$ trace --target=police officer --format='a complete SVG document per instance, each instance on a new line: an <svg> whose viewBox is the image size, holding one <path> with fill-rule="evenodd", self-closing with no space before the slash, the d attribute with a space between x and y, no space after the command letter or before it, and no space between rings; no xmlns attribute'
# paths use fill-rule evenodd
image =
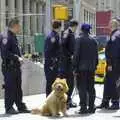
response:
<svg viewBox="0 0 120 120"><path fill-rule="evenodd" d="M30 112L27 108L25 104L22 101L23 95L21 87L21 81L22 83L21 76L21 65L23 61L23 59L21 57L20 51L18 46L18 42L16 36L17 32L18 34L20 30L19 20L15 19L11 19L8 25L8 30L2 34L1 41L1 49L2 67L2 72L4 77L5 89L5 109L7 114L16 114L19 112L22 113L26 113ZM15 103L18 109L18 112L13 108L13 104Z"/></svg>
<svg viewBox="0 0 120 120"><path fill-rule="evenodd" d="M61 64L62 62L61 69L62 67L61 74L62 76L67 79L67 83L69 87L68 96L68 100L67 105L68 103L67 107L69 108L71 107L75 107L77 106L76 104L72 102L71 97L74 87L74 80L73 73L72 64L73 66L72 61L72 59L74 51L75 39L75 34L78 24L78 22L74 20L71 20L69 24L69 25L68 29L64 31L62 39L62 59L60 60L62 60Z"/></svg>
<svg viewBox="0 0 120 120"><path fill-rule="evenodd" d="M59 58L59 53L60 51L59 46L60 48L59 44L60 40L59 33L61 29L61 23L58 21L54 21L52 24L52 30L48 36L47 37L45 41L44 51L45 59L44 69L45 73L46 81L46 96L48 96L50 94L51 90L52 83L53 83L56 78L58 74Z"/></svg>
<svg viewBox="0 0 120 120"><path fill-rule="evenodd" d="M110 36L110 40L108 42L106 46L105 52L107 65L106 68L106 73L104 86L104 90L103 97L101 105L96 108L104 108L108 109L115 110L119 109L119 98L118 93L116 87L116 81L119 79L120 75L120 53L119 55L120 49L120 35L119 24L117 20L115 19L113 19L110 23L111 32ZM112 104L113 105L109 106L109 103L111 99Z"/></svg>
<svg viewBox="0 0 120 120"><path fill-rule="evenodd" d="M91 27L89 24L82 24L81 29L82 33L80 35L78 39L77 37L75 51L73 60L74 68L74 74L76 75L77 87L79 92L80 102L81 109L80 110L78 113L80 114L89 113L94 113L95 111L94 100L95 102L95 96L94 79L95 72L98 62L98 57L97 44L95 40L89 35ZM89 102L88 101L87 96L88 94ZM88 102L88 110L87 107L87 101Z"/></svg>

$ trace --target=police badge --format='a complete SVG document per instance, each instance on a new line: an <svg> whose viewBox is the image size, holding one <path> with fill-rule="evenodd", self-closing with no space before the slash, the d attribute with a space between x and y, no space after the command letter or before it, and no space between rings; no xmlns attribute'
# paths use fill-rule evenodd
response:
<svg viewBox="0 0 120 120"><path fill-rule="evenodd" d="M3 44L6 45L8 41L5 37L2 41Z"/></svg>
<svg viewBox="0 0 120 120"><path fill-rule="evenodd" d="M52 44L53 43L56 41L55 37L52 37L51 40Z"/></svg>

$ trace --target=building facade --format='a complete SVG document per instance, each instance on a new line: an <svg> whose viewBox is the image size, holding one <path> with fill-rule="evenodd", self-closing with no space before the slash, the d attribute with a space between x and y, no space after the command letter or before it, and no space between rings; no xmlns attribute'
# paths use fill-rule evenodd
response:
<svg viewBox="0 0 120 120"><path fill-rule="evenodd" d="M93 29L92 28L92 33L95 34L96 32L96 0L80 0L80 5L79 7L80 11L79 13L75 13L74 10L74 6L75 2L79 2L76 0L58 0L60 1L56 0L53 0L53 4L57 4L55 3L59 4L63 4L68 6L69 10L70 19L75 17L74 16L73 14L80 14L79 17L79 21L82 25L82 23L87 23L91 24Z"/></svg>
<svg viewBox="0 0 120 120"><path fill-rule="evenodd" d="M92 25L92 32L91 30L92 34L96 34L96 0L81 0L80 11L81 11L80 14L80 23L88 23Z"/></svg>
<svg viewBox="0 0 120 120"><path fill-rule="evenodd" d="M120 16L120 0L97 0L97 4L96 5L97 11L112 11L112 17Z"/></svg>
<svg viewBox="0 0 120 120"><path fill-rule="evenodd" d="M27 46L32 47L31 45L33 45L31 37L32 36L36 33L44 33L44 27L45 11L45 1L43 0L0 0L0 32L4 30L6 27L8 23L8 22L11 18L15 18L15 17L19 19L20 21L21 27L21 31L20 35L25 38L20 38L24 40L23 42L25 42L24 46L25 48L29 47Z"/></svg>

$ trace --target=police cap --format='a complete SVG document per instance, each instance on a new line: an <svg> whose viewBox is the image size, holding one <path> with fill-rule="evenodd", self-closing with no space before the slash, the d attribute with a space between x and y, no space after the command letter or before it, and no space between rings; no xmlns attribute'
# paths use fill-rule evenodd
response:
<svg viewBox="0 0 120 120"><path fill-rule="evenodd" d="M92 28L90 24L87 24L85 23L81 25L81 30L84 31L89 32L91 30L89 29L93 29Z"/></svg>

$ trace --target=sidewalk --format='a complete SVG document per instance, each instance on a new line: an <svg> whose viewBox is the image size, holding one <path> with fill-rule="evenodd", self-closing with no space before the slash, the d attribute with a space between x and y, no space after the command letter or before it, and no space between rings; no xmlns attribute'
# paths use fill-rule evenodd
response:
<svg viewBox="0 0 120 120"><path fill-rule="evenodd" d="M112 111L108 110L110 111L104 110L97 110L95 114L89 115L90 114L86 115L79 115L75 114L75 111L79 110L79 107L76 107L78 108L68 110L67 113L68 113L68 117L58 118L56 119L60 120L59 119L65 120L69 119L70 120L76 119L77 120L109 120L120 119L120 110L118 111ZM25 114L21 114L9 116L4 114L4 107L3 100L0 100L0 120L44 120L55 119L57 118L48 117L44 117L39 115ZM27 103L28 108L30 109L38 107L44 102L45 98L45 94L39 94L41 95L25 96L24 98L24 102ZM102 90L103 86L101 85L96 85L96 90L97 96L102 97ZM79 100L78 95L74 95L73 100L75 102L79 103ZM98 105L101 101L100 99L96 98L96 105Z"/></svg>

